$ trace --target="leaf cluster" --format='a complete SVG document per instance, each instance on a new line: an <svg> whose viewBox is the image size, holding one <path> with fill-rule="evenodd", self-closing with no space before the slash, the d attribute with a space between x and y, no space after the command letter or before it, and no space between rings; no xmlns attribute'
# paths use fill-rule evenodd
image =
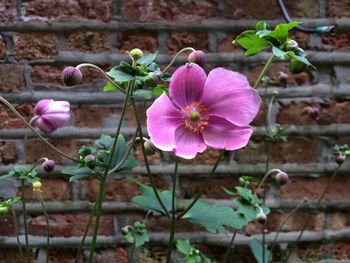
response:
<svg viewBox="0 0 350 263"><path fill-rule="evenodd" d="M16 166L8 173L4 175L0 176L0 180L3 179L5 179L11 177L16 177L20 179L23 179L31 183L37 182L41 180L40 179L34 167L27 166L21 165L17 165L19 166Z"/></svg>
<svg viewBox="0 0 350 263"><path fill-rule="evenodd" d="M136 221L133 226L131 226L129 227L127 232L124 236L125 239L130 243L135 245L135 247L139 247L149 241L149 238L145 224L139 221Z"/></svg>
<svg viewBox="0 0 350 263"><path fill-rule="evenodd" d="M189 263L212 263L212 262L209 257L208 257L202 252L191 245L189 240L187 239L178 239L176 245L177 251L181 253L184 257L184 261L182 262Z"/></svg>

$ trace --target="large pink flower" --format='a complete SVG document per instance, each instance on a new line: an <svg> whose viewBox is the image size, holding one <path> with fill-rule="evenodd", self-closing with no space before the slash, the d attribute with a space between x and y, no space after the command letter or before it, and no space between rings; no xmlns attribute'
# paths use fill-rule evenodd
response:
<svg viewBox="0 0 350 263"><path fill-rule="evenodd" d="M149 136L156 147L164 151L173 151L176 155L187 159L194 158L196 154L205 150L208 146L217 149L235 150L246 146L252 134L252 129L249 125L256 115L260 106L261 100L256 91L251 88L245 76L239 73L220 68L213 69L207 77L203 69L196 64L190 63L177 69L173 75L169 87L169 97L164 93L158 98L154 102L147 111L147 125Z"/></svg>

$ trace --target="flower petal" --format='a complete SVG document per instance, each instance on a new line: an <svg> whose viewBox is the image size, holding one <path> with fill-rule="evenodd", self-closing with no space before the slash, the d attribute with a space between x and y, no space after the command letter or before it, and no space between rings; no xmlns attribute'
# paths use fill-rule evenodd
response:
<svg viewBox="0 0 350 263"><path fill-rule="evenodd" d="M37 126L42 132L47 133L51 133L57 129L49 120L44 117L39 117L39 118L35 120Z"/></svg>
<svg viewBox="0 0 350 263"><path fill-rule="evenodd" d="M251 136L253 131L250 126L238 126L221 117L215 115L211 115L209 120L209 124L205 127L202 133L204 140L207 145L217 149L234 150L239 149L246 146Z"/></svg>
<svg viewBox="0 0 350 263"><path fill-rule="evenodd" d="M257 92L251 88L245 76L239 73L227 70L223 68L216 68L210 72L205 84L203 97L201 102L208 108L210 113L220 116L228 120L237 125L241 126L248 125L254 118L259 110L260 106L261 100Z"/></svg>
<svg viewBox="0 0 350 263"><path fill-rule="evenodd" d="M200 101L202 97L203 93L204 86L206 78L206 74L201 67L194 63L190 63L180 67L176 70L172 76L169 86L169 96L174 104L181 109L185 107L194 101Z"/></svg>
<svg viewBox="0 0 350 263"><path fill-rule="evenodd" d="M172 151L175 147L175 132L176 128L180 126L183 121L183 117L179 110L174 106L168 97L164 92L160 97L156 99L152 105L148 108L147 113L147 125L148 133L154 145L158 148L164 151Z"/></svg>
<svg viewBox="0 0 350 263"><path fill-rule="evenodd" d="M40 100L35 106L34 109L34 113L37 115L42 115L43 113L46 109L53 101L52 99L44 99Z"/></svg>
<svg viewBox="0 0 350 263"><path fill-rule="evenodd" d="M175 134L176 148L175 146L174 154L180 157L187 159L191 159L195 157L197 153L200 153L204 151L207 147L205 143L204 142L202 135L200 133L196 133L186 128L182 125L176 129Z"/></svg>
<svg viewBox="0 0 350 263"><path fill-rule="evenodd" d="M51 101L49 105L43 110L42 114L48 115L46 114L61 113L69 113L70 109L70 103L66 101Z"/></svg>

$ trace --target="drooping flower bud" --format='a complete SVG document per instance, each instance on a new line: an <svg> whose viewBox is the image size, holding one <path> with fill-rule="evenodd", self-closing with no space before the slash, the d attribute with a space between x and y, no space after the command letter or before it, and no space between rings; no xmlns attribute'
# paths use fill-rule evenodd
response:
<svg viewBox="0 0 350 263"><path fill-rule="evenodd" d="M157 149L154 145L150 139L147 139L144 143L144 144L146 155L151 155L155 154Z"/></svg>
<svg viewBox="0 0 350 263"><path fill-rule="evenodd" d="M91 154L88 155L84 157L84 161L87 166L94 166L95 164L95 156L94 156Z"/></svg>
<svg viewBox="0 0 350 263"><path fill-rule="evenodd" d="M309 116L316 120L319 120L321 111L318 107L308 107L307 112Z"/></svg>
<svg viewBox="0 0 350 263"><path fill-rule="evenodd" d="M129 54L130 54L130 55L134 60L138 60L139 58L143 57L143 51L141 49L137 48L133 49L132 49Z"/></svg>
<svg viewBox="0 0 350 263"><path fill-rule="evenodd" d="M158 84L159 80L159 73L157 72L153 72L149 73L149 76L151 80L149 84L150 84L151 87L155 87Z"/></svg>
<svg viewBox="0 0 350 263"><path fill-rule="evenodd" d="M34 115L35 122L38 127L42 132L47 133L51 133L57 129L64 126L68 123L70 116L70 106L69 102L65 101L55 101L51 99L43 99L38 102L34 108L35 117Z"/></svg>
<svg viewBox="0 0 350 263"><path fill-rule="evenodd" d="M267 220L267 216L263 213L259 213L257 216L257 221L261 224L265 224Z"/></svg>
<svg viewBox="0 0 350 263"><path fill-rule="evenodd" d="M34 190L37 190L41 188L42 184L40 181L37 181L32 184Z"/></svg>
<svg viewBox="0 0 350 263"><path fill-rule="evenodd" d="M193 63L195 63L202 67L204 66L205 62L205 53L201 50L197 50L192 52L191 52L188 57L188 62Z"/></svg>
<svg viewBox="0 0 350 263"><path fill-rule="evenodd" d="M337 155L335 160L338 165L342 165L344 162L346 158L347 157L342 154L339 154Z"/></svg>
<svg viewBox="0 0 350 263"><path fill-rule="evenodd" d="M126 226L125 226L121 228L121 232L123 235L127 235L132 228L132 226L128 225Z"/></svg>
<svg viewBox="0 0 350 263"><path fill-rule="evenodd" d="M285 44L284 46L287 52L288 51L293 51L297 49L298 48L298 44L295 40L289 39L288 39Z"/></svg>
<svg viewBox="0 0 350 263"><path fill-rule="evenodd" d="M46 172L48 172L48 173L53 171L55 167L55 163L54 161L49 159L50 160L46 160L42 165L43 170Z"/></svg>
<svg viewBox="0 0 350 263"><path fill-rule="evenodd" d="M298 60L293 58L294 59L291 59L289 63L289 67L290 71L294 74L297 74L303 72L306 68L307 66L303 63L299 61Z"/></svg>
<svg viewBox="0 0 350 263"><path fill-rule="evenodd" d="M75 67L69 66L65 68L64 69L62 73L61 78L61 79L64 84L64 85L68 86L79 85L82 79L82 75L81 71L77 68Z"/></svg>
<svg viewBox="0 0 350 263"><path fill-rule="evenodd" d="M277 173L276 176L276 181L279 185L283 185L289 182L289 178L288 174L282 171L281 171Z"/></svg>
<svg viewBox="0 0 350 263"><path fill-rule="evenodd" d="M280 83L282 83L285 88L287 86L289 77L287 73L283 72L280 71L278 75L278 79Z"/></svg>
<svg viewBox="0 0 350 263"><path fill-rule="evenodd" d="M6 215L8 212L8 207L4 206L0 206L0 215Z"/></svg>

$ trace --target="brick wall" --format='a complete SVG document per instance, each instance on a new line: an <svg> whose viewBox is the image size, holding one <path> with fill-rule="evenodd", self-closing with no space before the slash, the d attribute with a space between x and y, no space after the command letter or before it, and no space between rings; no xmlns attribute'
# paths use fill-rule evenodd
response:
<svg viewBox="0 0 350 263"><path fill-rule="evenodd" d="M71 102L73 116L68 126L50 135L50 139L56 146L74 156L80 145L90 143L103 132L112 133L121 110L121 96L101 93L104 81L98 73L92 70L84 70L84 83L69 90L60 83L60 74L64 66L87 62L96 63L106 70L126 57L125 51L137 47L147 52L160 51L159 62L164 66L179 49L189 46L208 52L207 70L219 65L245 73L252 84L256 79L269 53L246 59L240 49L231 45L232 40L239 32L254 25L257 19L270 19L273 23L282 21L282 16L275 0L256 1L250 0L157 1L145 0L0 0L0 94L11 101L26 118L31 119L35 102L43 98L65 99ZM350 79L349 75L350 55L350 2L346 0L309 0L297 1L287 0L286 4L291 16L299 18L307 25L337 23L339 32L336 37L311 35L293 31L293 36L310 55L311 61L318 67L317 71L290 75L286 89L278 81L269 87L267 95L278 89L278 102L273 109L273 121L287 126L288 142L275 143L272 148L272 162L292 175L291 183L281 188L270 185L265 192L267 202L273 211L268 221L268 238L273 239L277 227L304 197L309 198L309 205L315 201L325 186L329 175L336 167L328 153L328 149L335 144L350 143ZM43 195L49 209L52 245L49 262L71 262L87 219L98 190L96 179L69 184L64 176L57 173L43 179ZM321 209L315 213L302 242L298 246L297 254L304 262L314 262L324 259L350 259L350 220L349 167L346 163L331 188ZM142 167L130 174L109 178L105 196L105 215L101 218L100 240L105 245L97 250L97 262L127 262L127 251L120 232L121 227L142 215L139 209L125 205L138 191L136 186L127 182L126 178L135 177L144 182L149 182ZM233 153L218 170L218 175L202 197L230 204L228 196L223 193L221 186L232 187L240 175L250 175L259 178L264 171L265 153L262 139L264 118L261 112L254 122L256 128L253 139L246 148ZM23 160L23 125L10 111L0 106L0 172L4 173ZM179 197L190 198L198 191L201 181L218 154L216 150L209 150L192 161L184 161L180 175ZM138 262L162 262L167 226L166 219L152 218L148 223L154 245L138 250ZM44 244L40 236L45 235L45 222L36 199L28 186L27 192L30 221L30 233L33 237L35 257L41 263ZM183 235L195 231L194 240L206 239L198 246L219 261L224 251L222 244L229 241L223 235L218 243L201 228L184 223L178 228ZM12 221L10 217L0 218L0 236L9 236L0 239L0 262L13 262L16 252ZM157 153L151 160L159 188L169 188L171 167L165 165L173 159L168 153ZM72 164L50 150L41 142L31 136L28 146L27 162L32 163L45 153L62 167ZM252 223L238 236L236 252L242 262L254 262L247 246L247 236L261 234L261 227ZM292 216L283 233L281 248L295 239L310 210L306 208ZM0 182L0 195L8 196L18 191L17 184L11 181ZM321 117L316 122L302 110L309 105L321 107ZM267 73L276 77L279 71L289 72L284 62L276 62ZM135 124L131 112L127 116L124 133L130 135Z"/></svg>

